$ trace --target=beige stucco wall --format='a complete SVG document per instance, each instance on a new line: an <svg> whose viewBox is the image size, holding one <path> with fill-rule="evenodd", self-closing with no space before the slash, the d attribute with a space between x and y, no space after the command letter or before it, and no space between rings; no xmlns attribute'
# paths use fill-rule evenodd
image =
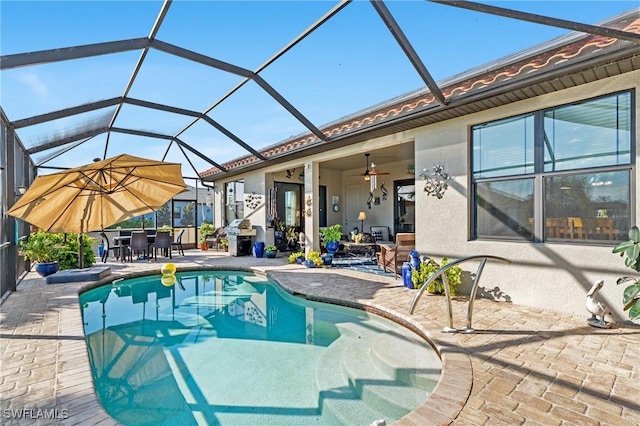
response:
<svg viewBox="0 0 640 426"><path fill-rule="evenodd" d="M624 286L615 286L616 278L630 272L619 257L611 253L612 246L584 246L554 243L535 244L522 242L486 241L469 241L468 175L469 129L472 125L636 87L635 105L639 106L640 71L617 77L512 104L502 107L342 148L256 171L244 176L246 193L264 194L266 204L268 190L283 171L289 168L310 166L305 173L305 191L315 199L318 195L312 191L318 184L327 186L328 208L330 208L332 195L340 195L341 211L336 214L329 211L328 224L342 223L347 232L351 229L343 208L346 185L361 183L362 189L361 202L367 201L368 187L357 174L361 172L365 161L357 162L352 170L339 172L330 169L329 160L349 155L373 152L378 148L404 143L415 142L415 159L409 160L415 164L416 194L416 233L417 249L423 254L439 259L445 256L452 259L473 255L486 254L504 257L512 261L511 265L489 262L485 268L480 285L486 296L498 295L517 304L535 306L589 317L585 307L586 293L595 280L604 279L606 283L598 296L613 310L613 318L619 322L627 319L627 314L620 309ZM367 211L365 227L388 224L393 228L393 181L412 177L406 173L406 161L381 166L392 173L388 178L379 178L388 182L390 201ZM453 178L443 199L429 197L421 191L423 184L418 175L424 169L430 170L436 163L442 163ZM263 229L266 224L266 206L263 202L252 214L252 223ZM640 197L640 186L635 173L635 218L640 217L637 201ZM640 116L636 110L636 162L638 164ZM477 263L464 264L466 275L475 272ZM317 227L317 217L307 220L306 228ZM309 235L310 243L317 249L317 236ZM222 181L216 184L217 198L221 196ZM317 169L317 182L306 174ZM468 286L462 285L462 292L468 291Z"/></svg>
<svg viewBox="0 0 640 426"><path fill-rule="evenodd" d="M487 263L480 285L488 290L497 289L517 304L530 305L589 317L585 308L586 294L595 280L604 279L606 283L598 296L611 307L617 322L629 318L621 309L623 287L615 284L617 277L630 272L619 257L611 253L612 246L595 247L553 243L533 243L493 241L468 241L469 208L468 204L468 132L471 125L610 93L640 86L640 71L630 74L540 97L415 130L416 170L429 169L437 162L443 162L447 170L454 178L444 198L419 196L416 203L419 214L416 226L417 249L422 253L437 257L459 258L464 256L487 254L504 257L513 261L511 265ZM640 195L636 172L635 179L635 218L640 214L637 203ZM636 156L638 152L639 128L636 123ZM475 271L476 264L470 263L464 270ZM639 122L640 115L636 109L635 123ZM640 104L636 91L636 106Z"/></svg>

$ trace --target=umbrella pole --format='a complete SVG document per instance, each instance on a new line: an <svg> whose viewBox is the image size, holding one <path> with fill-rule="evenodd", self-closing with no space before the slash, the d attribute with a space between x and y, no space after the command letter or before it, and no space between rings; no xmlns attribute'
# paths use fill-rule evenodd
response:
<svg viewBox="0 0 640 426"><path fill-rule="evenodd" d="M83 224L81 220L80 231L78 234L78 242L79 250L78 257L79 269L83 269L84 267L84 262L83 237L82 239L83 233Z"/></svg>

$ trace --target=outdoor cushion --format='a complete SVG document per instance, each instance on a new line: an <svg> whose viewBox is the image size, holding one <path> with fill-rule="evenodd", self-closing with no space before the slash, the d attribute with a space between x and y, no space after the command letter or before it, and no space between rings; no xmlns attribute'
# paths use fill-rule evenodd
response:
<svg viewBox="0 0 640 426"><path fill-rule="evenodd" d="M95 267L79 269L62 270L46 277L45 280L47 284L58 283L80 282L83 281L97 281L111 274L111 267L101 266L99 267Z"/></svg>
<svg viewBox="0 0 640 426"><path fill-rule="evenodd" d="M371 226L370 229L371 234L375 239L375 243L393 243L395 242L391 235L389 226Z"/></svg>

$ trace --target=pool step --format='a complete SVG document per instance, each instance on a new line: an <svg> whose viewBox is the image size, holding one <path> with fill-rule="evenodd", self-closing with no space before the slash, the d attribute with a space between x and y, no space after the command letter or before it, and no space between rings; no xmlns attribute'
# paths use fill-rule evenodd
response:
<svg viewBox="0 0 640 426"><path fill-rule="evenodd" d="M342 360L342 368L356 392L365 403L372 406L382 406L386 407L385 411L394 419L398 419L407 414L426 400L431 389L426 389L413 385L408 381L403 381L404 376L397 371L411 370L415 363L406 363L402 366L379 368L380 362L376 363L372 354L372 347L379 336L371 336L364 345L352 342L345 347ZM388 348L388 352L397 353L395 348Z"/></svg>
<svg viewBox="0 0 640 426"><path fill-rule="evenodd" d="M385 419L389 424L399 419L424 402L437 383L440 375L441 363L437 355L425 341L407 329L371 329L356 323L343 323L337 325L342 335L353 339L338 338L330 345L319 361L316 371L318 388L322 399L321 403L324 410L330 410L344 425L361 424L363 416L371 422L378 419ZM366 414L359 412L354 414L353 401L364 401L369 410Z"/></svg>
<svg viewBox="0 0 640 426"><path fill-rule="evenodd" d="M403 383L413 385L431 392L435 387L441 375L441 361L438 355L428 344L424 339L407 329L403 328L397 330L386 332L375 337L371 345L371 359L374 365L389 376L394 377Z"/></svg>
<svg viewBox="0 0 640 426"><path fill-rule="evenodd" d="M372 406L362 406L360 398L340 367L344 354L345 349L349 344L349 339L342 337L335 340L326 350L318 362L316 370L316 384L319 397L318 405L321 409L324 416L331 416L337 420L334 424L349 425L367 425L376 420L386 418L389 424L392 419Z"/></svg>

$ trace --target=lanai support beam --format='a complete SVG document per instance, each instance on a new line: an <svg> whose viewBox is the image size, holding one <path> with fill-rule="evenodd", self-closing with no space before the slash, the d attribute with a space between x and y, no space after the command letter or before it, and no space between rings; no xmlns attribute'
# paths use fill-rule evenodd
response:
<svg viewBox="0 0 640 426"><path fill-rule="evenodd" d="M412 64L431 92L441 105L446 105L447 101L442 92L422 61L393 16L384 3L380 0L371 0L371 3L394 37Z"/></svg>

